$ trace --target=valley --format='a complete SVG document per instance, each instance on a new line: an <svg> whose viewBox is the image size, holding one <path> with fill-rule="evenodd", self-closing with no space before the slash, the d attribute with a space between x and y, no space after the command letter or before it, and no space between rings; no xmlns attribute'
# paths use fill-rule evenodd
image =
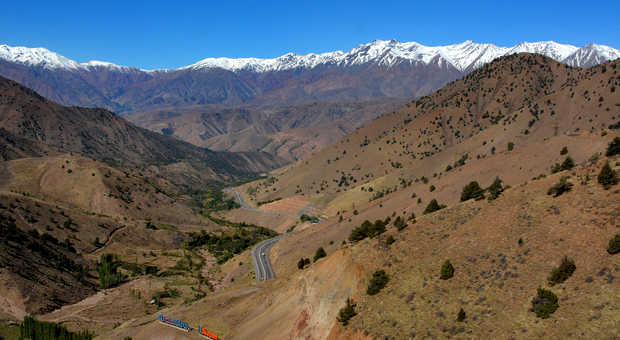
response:
<svg viewBox="0 0 620 340"><path fill-rule="evenodd" d="M555 43L523 44L510 48L471 43L434 47L378 40L349 52L284 56L274 59L207 59L183 69L150 71L63 60L62 68L43 63L36 78L29 63L3 62L0 70L21 76L25 86L43 88L48 79L89 83L66 88L61 102L58 85L40 94L10 79L0 78L0 337L15 331L8 323L20 323L29 315L76 332L87 330L97 339L197 339L198 325L224 339L274 338L279 339L442 339L616 338L620 321L620 267L615 249L620 229L620 130L620 60L610 50L586 60L596 46L574 47ZM94 70L115 79L115 90L99 84L95 95L88 92L99 80ZM188 332L158 322L159 313L196 329ZM67 102L106 109L64 106ZM187 99L195 89L204 97Z"/></svg>

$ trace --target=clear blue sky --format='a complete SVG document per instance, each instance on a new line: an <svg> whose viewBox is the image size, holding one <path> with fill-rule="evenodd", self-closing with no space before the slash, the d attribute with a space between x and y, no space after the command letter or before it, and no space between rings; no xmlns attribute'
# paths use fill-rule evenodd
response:
<svg viewBox="0 0 620 340"><path fill-rule="evenodd" d="M6 1L0 7L0 43L14 46L45 47L80 62L95 59L144 68L174 68L190 64L206 57L275 57L288 52L304 53L346 50L375 39L396 39L400 41L416 41L428 45L450 44L470 40L507 46L523 41L551 40L580 46L593 42L620 48L620 1L607 0L586 2L558 1L434 1L362 1L335 0L325 1L221 1L217 0L189 1L140 1L126 0L122 1Z"/></svg>

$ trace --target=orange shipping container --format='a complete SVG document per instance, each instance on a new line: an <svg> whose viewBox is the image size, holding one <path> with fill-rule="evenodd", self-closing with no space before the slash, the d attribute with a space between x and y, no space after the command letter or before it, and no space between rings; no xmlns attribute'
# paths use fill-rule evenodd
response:
<svg viewBox="0 0 620 340"><path fill-rule="evenodd" d="M219 339L218 336L208 331L204 328L201 327L200 330L200 334L208 338L213 340L217 340Z"/></svg>

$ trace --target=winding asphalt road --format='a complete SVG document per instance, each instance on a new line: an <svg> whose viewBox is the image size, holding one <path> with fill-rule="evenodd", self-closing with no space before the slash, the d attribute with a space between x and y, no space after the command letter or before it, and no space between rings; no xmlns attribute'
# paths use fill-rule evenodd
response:
<svg viewBox="0 0 620 340"><path fill-rule="evenodd" d="M271 279L275 277L269 258L269 252L271 248L281 238L287 235L289 233L285 233L278 236L261 242L253 249L252 254L256 272L256 281L262 281Z"/></svg>
<svg viewBox="0 0 620 340"><path fill-rule="evenodd" d="M291 232L287 232L270 239L265 240L259 243L252 251L252 257L255 269L257 282L268 280L274 278L275 274L272 268L269 258L269 250L278 242L280 238L284 237ZM242 209L264 213L282 215L288 215L279 213L261 210L250 206L245 202L240 194L236 190L231 190L240 205ZM290 216L300 216L296 214L292 215Z"/></svg>

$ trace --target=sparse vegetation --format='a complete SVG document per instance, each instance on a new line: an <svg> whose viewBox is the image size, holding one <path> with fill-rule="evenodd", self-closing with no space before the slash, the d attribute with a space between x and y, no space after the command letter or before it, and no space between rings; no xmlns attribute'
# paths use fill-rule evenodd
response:
<svg viewBox="0 0 620 340"><path fill-rule="evenodd" d="M502 180L498 177L496 177L494 181L488 189L489 195L488 199L489 201L494 200L499 197L504 190L504 188L502 184Z"/></svg>
<svg viewBox="0 0 620 340"><path fill-rule="evenodd" d="M512 151L514 148L515 144L513 142L509 142L507 145L507 149L508 151Z"/></svg>
<svg viewBox="0 0 620 340"><path fill-rule="evenodd" d="M566 146L565 146L561 149L560 154L560 155L564 155L568 154L568 150Z"/></svg>
<svg viewBox="0 0 620 340"><path fill-rule="evenodd" d="M614 156L620 154L620 137L615 137L613 141L609 143L608 147L606 151L606 156L609 157Z"/></svg>
<svg viewBox="0 0 620 340"><path fill-rule="evenodd" d="M321 258L328 256L323 248L324 247L321 247L317 249L314 256L313 261L316 262Z"/></svg>
<svg viewBox="0 0 620 340"><path fill-rule="evenodd" d="M461 308L458 313L457 318L457 322L464 322L466 318L466 312Z"/></svg>
<svg viewBox="0 0 620 340"><path fill-rule="evenodd" d="M297 264L298 269L303 269L310 264L310 259L308 258L300 258L300 259Z"/></svg>
<svg viewBox="0 0 620 340"><path fill-rule="evenodd" d="M277 197L277 198L269 200L257 202L257 206L260 206L271 203L281 200L283 199L281 197Z"/></svg>
<svg viewBox="0 0 620 340"><path fill-rule="evenodd" d="M454 273L454 268L450 261L446 260L443 264L440 271L440 279L445 280L447 280L453 277Z"/></svg>
<svg viewBox="0 0 620 340"><path fill-rule="evenodd" d="M313 216L305 215L307 214L302 214L300 217L300 221L303 222L309 221L313 223L317 223L318 222L318 218Z"/></svg>
<svg viewBox="0 0 620 340"><path fill-rule="evenodd" d="M576 269L576 266L573 260L565 256L562 261L559 267L553 269L551 274L549 278L548 277L549 284L553 286L553 285L557 284L562 283L568 279L573 274Z"/></svg>
<svg viewBox="0 0 620 340"><path fill-rule="evenodd" d="M394 243L395 242L395 238L391 235L390 235L386 238L385 242L387 246L388 244L388 246Z"/></svg>
<svg viewBox="0 0 620 340"><path fill-rule="evenodd" d="M612 169L609 163L610 162L606 162L602 168L598 176L598 181L606 190L610 188L618 183L618 179L616 171Z"/></svg>
<svg viewBox="0 0 620 340"><path fill-rule="evenodd" d="M554 173L560 172L562 171L569 170L575 167L575 163L573 159L569 156L561 163L557 163L553 166L552 167L551 172Z"/></svg>
<svg viewBox="0 0 620 340"><path fill-rule="evenodd" d="M612 255L620 253L620 234L616 234L611 240L610 238L608 249L607 247L607 252Z"/></svg>
<svg viewBox="0 0 620 340"><path fill-rule="evenodd" d="M349 298L347 298L346 303L344 307L340 309L337 319L343 326L347 326L349 322L349 320L357 314L355 310L356 304Z"/></svg>
<svg viewBox="0 0 620 340"><path fill-rule="evenodd" d="M394 226L398 231L402 231L405 227L406 229L407 224L404 219L400 216L398 216L394 221ZM413 218L415 219L415 214Z"/></svg>
<svg viewBox="0 0 620 340"><path fill-rule="evenodd" d="M461 201L466 201L470 199L480 199L484 198L484 191L476 181L472 181L467 185L463 188L461 195Z"/></svg>
<svg viewBox="0 0 620 340"><path fill-rule="evenodd" d="M573 185L572 183L568 182L568 177L565 176L561 178L560 182L557 183L552 186L548 191L548 195L553 195L551 196L557 197L561 195L566 192L570 191L572 189Z"/></svg>
<svg viewBox="0 0 620 340"><path fill-rule="evenodd" d="M446 207L446 205L440 204L438 203L436 199L432 199L434 200L431 200L425 209L423 213L424 214L428 214L442 209Z"/></svg>
<svg viewBox="0 0 620 340"><path fill-rule="evenodd" d="M389 278L387 274L384 270L379 270L374 272L367 289L367 294L370 295L374 295L378 293L386 286L389 281Z"/></svg>
<svg viewBox="0 0 620 340"><path fill-rule="evenodd" d="M544 319L548 318L552 314L556 311L559 306L557 297L552 291L542 288L538 288L537 296L532 299L532 307L531 311L535 313L537 317Z"/></svg>

